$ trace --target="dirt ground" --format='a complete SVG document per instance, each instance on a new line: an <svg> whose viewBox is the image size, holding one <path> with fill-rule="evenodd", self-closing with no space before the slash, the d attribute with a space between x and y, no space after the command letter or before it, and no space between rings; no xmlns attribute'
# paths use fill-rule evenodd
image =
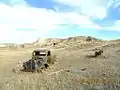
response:
<svg viewBox="0 0 120 90"><path fill-rule="evenodd" d="M87 58L86 55L93 50L94 47L74 50L57 49L52 49L52 54L58 55L57 56L57 63L52 67L46 71L43 72L43 74L39 73L16 73L12 72L12 69L19 63L21 63L30 59L31 58L31 54L33 49L29 49L25 48L21 49L0 49L0 90L120 90L120 64L120 45L116 44L118 45L108 46L104 47L103 49L105 57L101 55L101 56L93 58ZM64 69L69 69L68 71L62 70ZM59 72L57 73L53 73L57 71Z"/></svg>

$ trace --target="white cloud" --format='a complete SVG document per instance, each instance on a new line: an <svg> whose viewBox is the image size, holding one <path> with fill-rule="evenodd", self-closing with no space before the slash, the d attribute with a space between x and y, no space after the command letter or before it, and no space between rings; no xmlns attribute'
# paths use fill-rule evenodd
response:
<svg viewBox="0 0 120 90"><path fill-rule="evenodd" d="M97 17L101 19L105 17L106 16L106 12L107 8L108 0L75 0L77 1L73 0L53 0L56 2L65 4L70 6L74 8L76 10L74 11L81 12L86 15L88 16L92 16Z"/></svg>
<svg viewBox="0 0 120 90"><path fill-rule="evenodd" d="M18 43L22 42L33 41L38 38L41 37L47 36L46 32L47 34L50 30L51 32L55 30L60 29L60 24L75 24L81 26L79 27L90 28L101 28L97 25L96 25L89 20L90 19L79 14L74 12L65 13L60 12L56 12L54 11L41 8L28 7L26 3L21 4L17 4L15 3L17 2L12 2L12 4L15 4L11 7L7 5L1 3L0 6L0 27L1 31L0 36L0 41L12 42L16 42ZM21 28L21 32L20 30Z"/></svg>
<svg viewBox="0 0 120 90"><path fill-rule="evenodd" d="M85 28L102 29L103 28L95 24L90 20L90 16L93 16L98 17L102 19L106 14L105 7L103 6L105 5L101 6L96 3L97 4L93 4L90 2L91 0L87 3L83 2L83 0L79 0L73 2L73 0L59 0L59 2L63 2L66 4L72 5L74 7L80 7L80 4L81 4L82 7L81 8L83 13L87 15L85 16L78 13L80 12L56 12L52 10L48 10L43 8L37 8L28 6L26 2L23 0L11 0L13 1L10 3L12 6L12 7L2 3L0 5L0 31L1 29L0 38L0 42L15 42L20 43L25 42L34 41L40 37L47 37L49 34L49 32L54 32L54 30L58 30L63 29L60 25L61 24L66 24L66 27L70 25L76 25L80 27L78 28ZM119 28L120 22L118 21L113 27L109 27L105 28L104 29L109 30L115 30L120 31ZM62 31L61 35L63 33ZM78 2L80 1L80 3ZM76 10L78 10L77 8Z"/></svg>
<svg viewBox="0 0 120 90"><path fill-rule="evenodd" d="M107 13L107 9L112 5L113 5L113 3L115 4L114 7L118 6L120 3L120 1L118 0L53 0L56 2L71 6L72 7L74 8L74 11L79 13L79 12L83 14L83 16L77 15L77 13L73 15L70 19L72 19L74 24L75 23L82 25L87 24L87 28L88 26L92 27L96 28L95 27L99 29L108 30L116 31L120 32L120 27L119 29L120 24L120 20L116 21L113 26L103 27L101 27L92 23L89 19L89 18L94 17L99 18L99 20L101 20L105 17Z"/></svg>
<svg viewBox="0 0 120 90"><path fill-rule="evenodd" d="M69 12L71 13L67 13L67 18L69 23L77 25L84 28L89 28L100 29L100 25L99 27L98 25L93 23L88 17L81 15L77 13Z"/></svg>
<svg viewBox="0 0 120 90"><path fill-rule="evenodd" d="M113 26L105 27L104 26L104 30L108 30L120 32L120 20L117 20L114 24Z"/></svg>

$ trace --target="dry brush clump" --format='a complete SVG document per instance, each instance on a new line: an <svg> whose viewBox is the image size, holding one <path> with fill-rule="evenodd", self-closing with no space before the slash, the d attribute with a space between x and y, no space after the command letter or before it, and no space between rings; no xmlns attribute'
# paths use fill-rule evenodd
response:
<svg viewBox="0 0 120 90"><path fill-rule="evenodd" d="M88 36L86 39L86 41L92 41L92 37Z"/></svg>
<svg viewBox="0 0 120 90"><path fill-rule="evenodd" d="M55 64L57 61L57 55L51 55L53 56L48 56L47 61L48 64Z"/></svg>
<svg viewBox="0 0 120 90"><path fill-rule="evenodd" d="M22 65L22 63L18 63L17 62L16 67L15 66L12 70L12 72L16 73L20 73L23 68Z"/></svg>
<svg viewBox="0 0 120 90"><path fill-rule="evenodd" d="M97 47L94 51L90 51L92 52L85 56L89 58L94 58L102 55L105 59L106 55L105 57L104 52L102 49L97 49Z"/></svg>

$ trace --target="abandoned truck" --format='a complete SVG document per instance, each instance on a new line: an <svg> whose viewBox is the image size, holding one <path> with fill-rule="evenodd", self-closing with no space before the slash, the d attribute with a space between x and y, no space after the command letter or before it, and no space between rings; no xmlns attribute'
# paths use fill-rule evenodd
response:
<svg viewBox="0 0 120 90"><path fill-rule="evenodd" d="M51 51L48 49L36 49L38 50L34 50L32 53L32 59L29 60L23 63L23 70L26 71L32 71L32 72L44 69L47 69L48 68L50 64L54 64L54 63L56 60L55 56L53 56L51 55Z"/></svg>

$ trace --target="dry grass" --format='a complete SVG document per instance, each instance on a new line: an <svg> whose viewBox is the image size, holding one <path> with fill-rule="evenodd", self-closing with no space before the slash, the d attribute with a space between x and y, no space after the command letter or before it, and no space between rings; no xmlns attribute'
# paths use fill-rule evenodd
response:
<svg viewBox="0 0 120 90"><path fill-rule="evenodd" d="M115 79L103 78L96 78L86 77L75 74L68 72L61 72L61 73L48 76L47 75L35 74L24 75L14 76L10 78L6 79L5 83L2 83L2 86L0 88L2 90L119 90L120 88L116 83L114 80ZM117 83L119 83L118 81Z"/></svg>
<svg viewBox="0 0 120 90"><path fill-rule="evenodd" d="M47 70L42 73L33 73L27 72L13 73L12 70L17 64L27 60L31 58L31 52L34 48L14 49L1 49L0 52L0 90L120 90L120 78L119 80L120 74L120 69L119 71L120 66L120 62L119 57L120 59L119 51L116 50L120 50L119 46L120 45L109 43L113 45L108 45L104 41L104 43L101 41L93 42L95 41L89 42L82 42L83 40L80 41L75 38L69 38L69 40L65 40L60 43L58 43L53 47L56 48L61 47L65 47L65 49L57 50L53 49L52 52L55 56L53 56L51 60L50 58L48 62L53 63L56 57L57 56L57 64L54 65ZM103 47L102 47L106 56L108 57L104 58L100 56L95 58L85 58L88 53L89 53L88 50L92 51L96 47L106 45L107 46ZM75 41L75 42L72 41L76 40Z"/></svg>

